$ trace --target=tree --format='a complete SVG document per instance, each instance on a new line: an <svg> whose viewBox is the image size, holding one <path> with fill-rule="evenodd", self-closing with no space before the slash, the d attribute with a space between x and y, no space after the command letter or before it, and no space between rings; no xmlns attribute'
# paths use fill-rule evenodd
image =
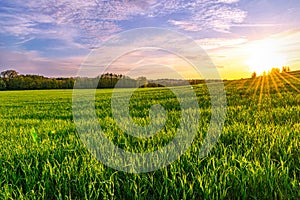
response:
<svg viewBox="0 0 300 200"><path fill-rule="evenodd" d="M291 71L289 66L283 66L282 69L282 73L290 72Z"/></svg>
<svg viewBox="0 0 300 200"><path fill-rule="evenodd" d="M26 75L20 74L14 70L8 70L0 73L0 90L24 90L47 89L72 89L75 82L75 78L48 78L43 76L37 75L32 75L28 74ZM107 73L97 77L98 78L78 77L77 76L76 81L79 85L78 88L95 88L96 85L98 89L99 88L114 88L118 82L118 81L122 80L119 86L124 87L136 87L137 83L137 80L131 78L124 75L120 75L111 73ZM145 77L139 79L144 83L148 83Z"/></svg>
<svg viewBox="0 0 300 200"><path fill-rule="evenodd" d="M256 78L257 75L256 72L253 72L251 76L251 78Z"/></svg>
<svg viewBox="0 0 300 200"><path fill-rule="evenodd" d="M280 69L278 68L272 68L270 74L276 74L280 73Z"/></svg>
<svg viewBox="0 0 300 200"><path fill-rule="evenodd" d="M5 79L9 79L14 78L18 76L18 72L14 70L7 70L2 72L1 72L0 76Z"/></svg>
<svg viewBox="0 0 300 200"><path fill-rule="evenodd" d="M0 90L5 90L6 89L6 85L3 79L0 79Z"/></svg>
<svg viewBox="0 0 300 200"><path fill-rule="evenodd" d="M138 87L139 86L147 85L148 81L147 82L147 78L142 76L143 77L138 77L137 80Z"/></svg>
<svg viewBox="0 0 300 200"><path fill-rule="evenodd" d="M266 76L267 74L267 72L265 70L263 73L263 76Z"/></svg>

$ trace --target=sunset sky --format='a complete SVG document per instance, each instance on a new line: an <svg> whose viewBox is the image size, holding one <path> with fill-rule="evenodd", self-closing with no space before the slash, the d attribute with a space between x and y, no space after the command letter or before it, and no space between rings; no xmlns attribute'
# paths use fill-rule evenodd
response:
<svg viewBox="0 0 300 200"><path fill-rule="evenodd" d="M254 70L259 74L271 67L280 67L284 65L290 66L292 70L300 70L300 0L294 0L170 0L166 1L154 0L126 0L120 1L96 0L1 0L0 5L0 71L13 68L23 74L38 74L48 76L76 76L79 67L91 50L97 48L111 36L133 28L154 27L166 28L189 36L206 51L218 69L222 77L226 79L248 78ZM180 72L187 70L186 64L177 62L171 55L159 54L155 59L151 53L150 58L163 65L166 60L172 60ZM130 59L125 59L118 61L120 66L131 65ZM155 72L145 71L152 79L160 68L156 67ZM147 52L143 52L143 62L147 56ZM189 78L198 78L190 72ZM137 59L136 63L140 63Z"/></svg>

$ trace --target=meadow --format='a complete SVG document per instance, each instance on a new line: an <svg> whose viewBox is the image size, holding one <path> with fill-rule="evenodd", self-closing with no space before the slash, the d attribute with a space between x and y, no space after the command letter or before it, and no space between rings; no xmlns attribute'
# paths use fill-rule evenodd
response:
<svg viewBox="0 0 300 200"><path fill-rule="evenodd" d="M0 199L300 199L300 72L292 73L273 74L266 76L225 82L227 99L227 112L223 131L216 145L206 157L199 157L199 151L206 133L210 119L210 99L206 85L196 85L192 87L197 95L199 106L200 119L198 132L190 147L183 155L170 165L159 170L151 172L138 174L119 171L106 166L93 157L79 138L73 121L72 108L72 90L48 90L4 91L0 92ZM181 110L175 95L168 88L141 88L135 92L131 99L130 106L130 113L137 124L146 124L150 121L148 117L150 104L157 103L163 105L168 114L165 127L156 135L147 139L139 139L128 135L120 130L112 117L110 106L111 89L98 89L96 95L96 108L99 121L108 138L120 147L128 151L137 152L152 151L165 145L173 138L176 133Z"/></svg>

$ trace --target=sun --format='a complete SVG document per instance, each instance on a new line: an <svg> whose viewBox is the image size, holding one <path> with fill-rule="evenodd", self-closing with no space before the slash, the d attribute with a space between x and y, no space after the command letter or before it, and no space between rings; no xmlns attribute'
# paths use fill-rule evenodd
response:
<svg viewBox="0 0 300 200"><path fill-rule="evenodd" d="M248 64L250 72L255 72L259 75L269 71L273 68L281 68L281 67L286 65L286 60L284 54L280 53L278 45L276 45L276 43L269 41L262 41L260 42L249 46L247 54L249 55L248 59L246 61L247 66Z"/></svg>

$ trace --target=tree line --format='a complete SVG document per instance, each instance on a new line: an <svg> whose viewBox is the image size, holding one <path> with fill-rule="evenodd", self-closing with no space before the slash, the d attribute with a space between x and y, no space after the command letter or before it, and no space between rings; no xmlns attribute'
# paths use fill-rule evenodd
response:
<svg viewBox="0 0 300 200"><path fill-rule="evenodd" d="M281 73L286 73L291 71L290 67L288 66L283 66L281 70L281 71L280 73L280 68L272 68L270 71L266 72L267 71L263 72L263 74L264 76L268 74L269 75ZM257 76L256 72L253 72L251 76L251 78L256 78Z"/></svg>
<svg viewBox="0 0 300 200"><path fill-rule="evenodd" d="M72 89L77 81L77 87L88 88L114 88L120 79L122 84L121 87L134 87L143 85L147 84L147 79L144 77L140 77L137 79L133 79L127 76L116 74L110 73L106 73L94 78L83 77L79 77L73 78L75 77L65 78L50 78L38 75L26 75L20 74L14 70L7 70L0 73L0 90L25 90L48 89Z"/></svg>
<svg viewBox="0 0 300 200"><path fill-rule="evenodd" d="M19 74L17 71L13 70L7 70L0 73L0 90L25 90L46 89L68 89L73 87L75 80L74 78L48 78L43 76L37 75L27 75Z"/></svg>
<svg viewBox="0 0 300 200"><path fill-rule="evenodd" d="M129 77L121 74L107 73L101 75L94 78L84 77L57 78L52 78L46 77L39 75L28 75L20 74L15 70L7 70L0 73L0 90L27 90L50 89L73 89L75 82L76 84L76 88L92 89L95 88L113 88L117 87L126 88L151 87L180 86L189 84L191 85L202 84L208 81L198 79L189 80L167 79L149 80L145 77L139 77L135 79ZM219 80L209 80L212 81L221 81Z"/></svg>

